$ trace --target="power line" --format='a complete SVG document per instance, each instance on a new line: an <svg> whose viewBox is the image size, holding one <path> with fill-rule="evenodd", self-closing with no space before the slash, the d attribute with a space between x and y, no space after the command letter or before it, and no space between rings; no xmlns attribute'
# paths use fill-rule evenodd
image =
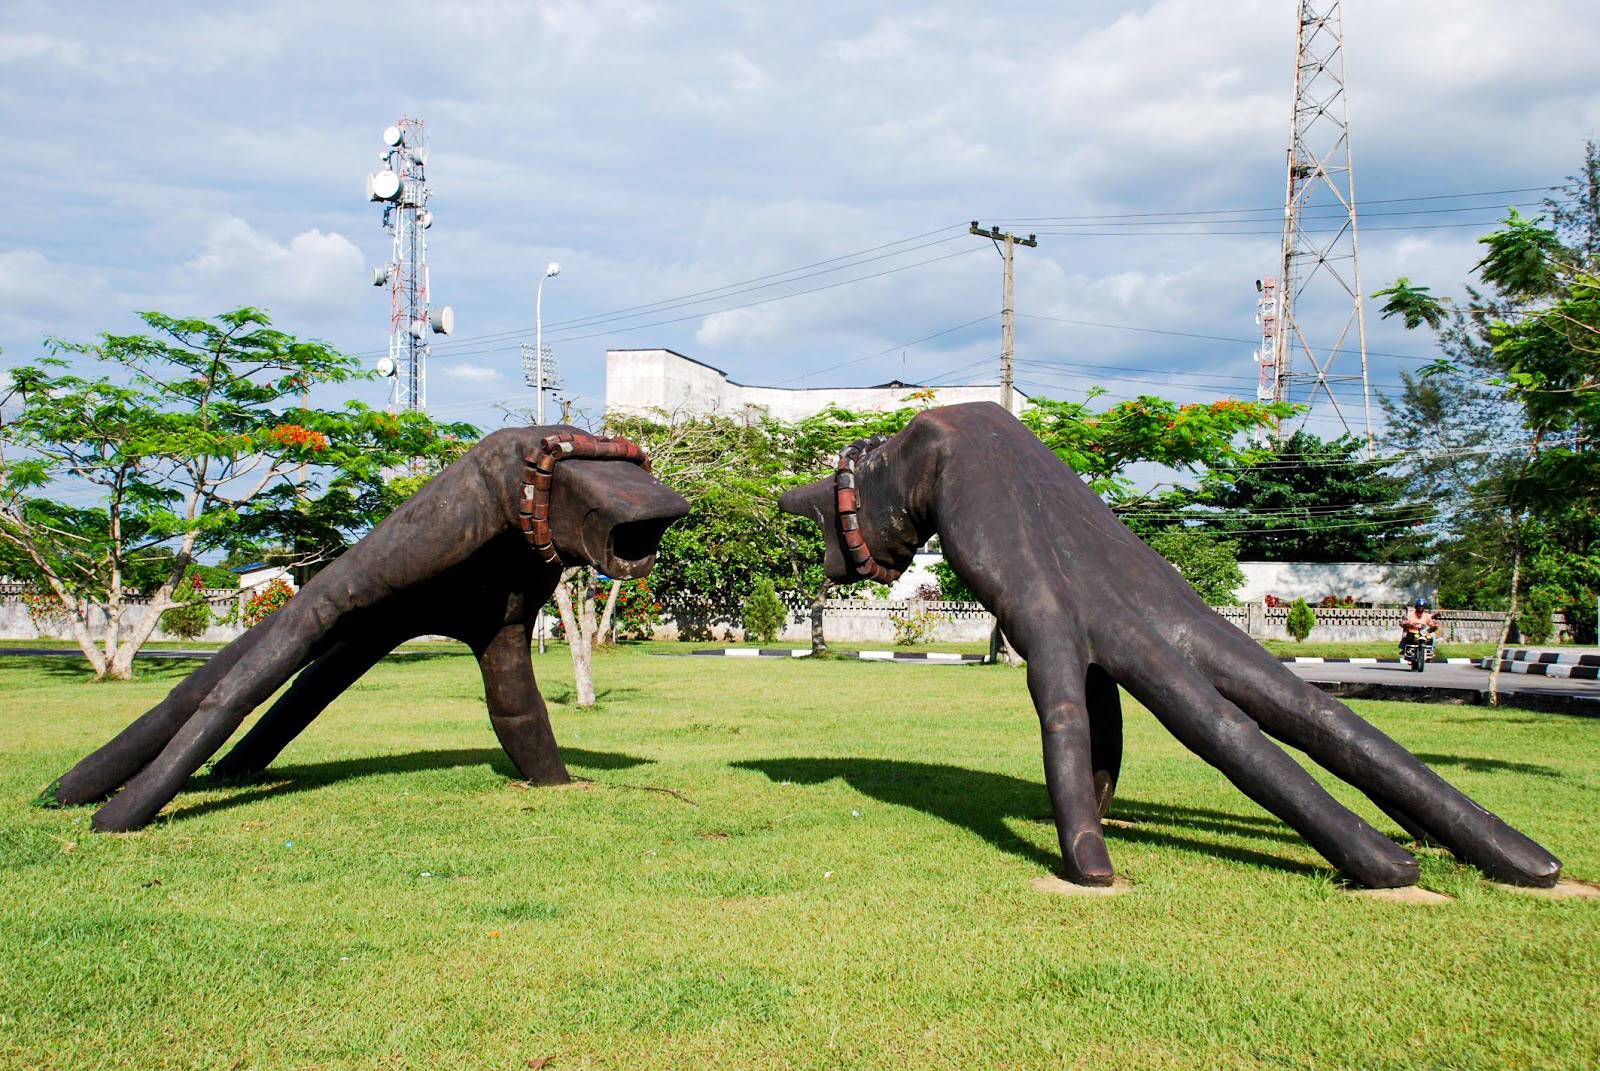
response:
<svg viewBox="0 0 1600 1071"><path fill-rule="evenodd" d="M774 280L770 285L782 285L783 277L845 261L916 242L963 225L953 224L914 235L788 269L652 302L629 306L553 324L552 328L576 328L596 323L629 318L630 314L642 314L668 306L677 306L699 298L710 300L716 296L731 296L728 291ZM1013 223L1079 221L1098 221L1200 215L1223 215L1244 213L1281 212L1279 207L1206 209L1160 212L1112 214L1087 216L1024 217L1003 217L1002 222ZM1360 202L1360 206L1390 204L1559 190L1558 185L1523 188L1383 199ZM497 349L464 350L460 348L475 343L514 340L532 331L530 328L458 338L438 344L437 351L447 351L458 356L474 353L502 352ZM1101 235L1070 230L1061 232L1083 237L1099 236L1118 237L1114 232ZM353 351L352 356L376 356L384 351ZM1247 231L1243 232L1214 232L1220 234L1238 233L1249 234L1277 233L1273 231ZM960 237L952 235L940 241L916 248L924 248ZM1180 236L1186 233L1207 233L1202 231L1172 232ZM915 251L911 249L901 249L897 255ZM1481 206L1485 212L1496 206ZM1435 229L1429 226L1408 229ZM1469 227L1482 224L1464 224Z"/></svg>
<svg viewBox="0 0 1600 1071"><path fill-rule="evenodd" d="M1000 217L1004 223L1040 223L1057 221L1144 218L1201 214L1282 213L1282 204L1251 208L1207 209L1092 215L1044 217ZM1355 206L1359 212L1369 205L1403 203L1561 190L1563 186L1544 186L1450 194L1427 195L1358 201Z"/></svg>

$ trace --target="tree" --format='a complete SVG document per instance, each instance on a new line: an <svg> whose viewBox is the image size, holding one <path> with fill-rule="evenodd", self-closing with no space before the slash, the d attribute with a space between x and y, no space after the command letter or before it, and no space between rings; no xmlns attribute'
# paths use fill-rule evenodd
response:
<svg viewBox="0 0 1600 1071"><path fill-rule="evenodd" d="M18 406L0 446L0 539L25 566L26 578L48 590L71 619L73 635L98 678L129 678L133 657L174 602L174 590L197 555L272 533L288 545L302 544L305 561L339 551L327 534L356 531L372 518L360 503L377 503L384 467L439 451L443 434L470 434L468 426L438 426L419 414L386 415L351 401L338 411L305 405L306 392L319 385L343 383L360 375L358 362L326 346L274 330L263 311L244 307L211 319L178 319L156 312L140 313L150 335L103 335L92 345L49 340L49 356L7 371L2 400ZM126 615L138 570L152 561L161 564L146 616L136 624ZM61 492L86 486L102 497L94 509L60 502ZM99 609L108 622L103 640L96 643L85 621L85 608Z"/></svg>
<svg viewBox="0 0 1600 1071"><path fill-rule="evenodd" d="M691 514L665 532L653 581L663 603L709 617L740 618L743 604L763 579L771 584L776 594L813 602L813 650L826 650L820 631L820 606L831 590L821 568L823 543L815 525L777 511L776 500L783 490L825 474L845 444L868 435L898 430L917 410L859 413L832 407L820 414L794 423L776 420L757 410L738 417L708 416L686 419L664 412L607 415L606 432L625 435L650 453L655 474L691 501Z"/></svg>
<svg viewBox="0 0 1600 1071"><path fill-rule="evenodd" d="M1237 544L1241 560L1315 562L1413 560L1424 553L1426 542L1419 526L1427 519L1427 511L1405 501L1405 481L1384 471L1388 460L1366 461L1359 458L1360 441L1348 435L1328 442L1302 429L1264 452L1233 463L1221 463L1206 474L1199 489L1188 497L1188 506L1167 516L1198 523Z"/></svg>
<svg viewBox="0 0 1600 1071"><path fill-rule="evenodd" d="M1230 605L1236 602L1234 592L1245 584L1246 579L1239 565L1238 550L1239 544L1233 540L1219 538L1213 534L1190 528L1174 528L1154 533L1145 541L1174 566L1204 600L1211 605Z"/></svg>
<svg viewBox="0 0 1600 1071"><path fill-rule="evenodd" d="M1238 459L1249 460L1259 452L1235 447L1241 434L1272 427L1298 410L1284 403L1260 403L1223 399L1208 404L1192 403L1180 404L1145 394L1095 413L1088 403L1106 392L1095 386L1083 402L1038 398L1021 416L1023 423L1084 479L1093 491L1107 498L1119 511L1136 508L1150 498L1149 493L1137 493L1126 470L1135 463L1148 462L1191 473L1216 468Z"/></svg>
<svg viewBox="0 0 1600 1071"><path fill-rule="evenodd" d="M1559 602L1580 618L1588 617L1600 584L1590 570L1570 567L1592 556L1591 526L1573 521L1593 516L1600 505L1600 459L1590 439L1600 411L1600 145L1587 142L1582 170L1559 189L1564 196L1546 202L1550 223L1511 210L1501 229L1479 239L1486 251L1473 270L1494 295L1486 303L1471 289L1475 305L1466 311L1403 278L1374 296L1385 298L1383 316L1399 316L1408 327L1461 322L1465 315L1478 315L1486 348L1465 361L1446 344L1446 356L1426 370L1454 387L1486 374L1501 404L1517 415L1520 443L1472 486L1477 499L1498 516L1509 550L1509 570L1493 570L1504 584L1510 618L1516 618L1522 597L1559 590Z"/></svg>

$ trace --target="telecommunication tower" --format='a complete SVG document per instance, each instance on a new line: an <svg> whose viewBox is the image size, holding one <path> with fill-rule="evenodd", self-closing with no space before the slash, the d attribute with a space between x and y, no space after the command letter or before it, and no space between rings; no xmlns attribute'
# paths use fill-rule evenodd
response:
<svg viewBox="0 0 1600 1071"><path fill-rule="evenodd" d="M1261 346L1252 356L1259 365L1257 400L1263 402L1273 402L1277 396L1277 366L1275 354L1278 337L1278 279L1270 276L1256 281L1256 288L1258 293L1256 323L1260 326Z"/></svg>
<svg viewBox="0 0 1600 1071"><path fill-rule="evenodd" d="M367 200L383 204L382 225L393 241L389 263L373 270L373 285L390 289L390 326L388 354L378 362L379 373L391 380L389 410L426 411L426 360L430 351L429 334L449 334L453 328L453 310L448 306L430 307L425 235L434 220L426 202L433 192L426 186L425 171L428 154L423 120L405 117L384 130L382 137L385 148L379 155L385 169L366 178Z"/></svg>
<svg viewBox="0 0 1600 1071"><path fill-rule="evenodd" d="M1372 432L1362 293L1359 279L1356 204L1353 183L1340 0L1300 0L1294 97L1276 311L1276 336L1273 347L1272 400L1301 402L1314 408L1324 398L1347 432L1363 437L1371 456ZM1359 383L1361 414L1354 415L1352 392L1335 393L1335 383ZM1294 366L1302 357L1310 369L1296 371Z"/></svg>

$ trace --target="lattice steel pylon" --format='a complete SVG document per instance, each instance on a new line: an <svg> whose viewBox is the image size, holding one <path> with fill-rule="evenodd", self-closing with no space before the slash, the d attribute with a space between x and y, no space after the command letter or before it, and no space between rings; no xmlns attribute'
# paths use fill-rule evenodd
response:
<svg viewBox="0 0 1600 1071"><path fill-rule="evenodd" d="M1373 442L1363 303L1358 263L1357 214L1352 171L1341 8L1340 0L1300 0L1294 102L1289 149L1274 351L1273 401L1299 401L1313 408L1323 398L1348 433L1362 436L1370 458ZM1355 399L1348 393L1341 399L1333 385L1359 382L1361 413L1358 424L1345 413ZM1295 371L1296 358L1303 357L1311 370ZM1295 386L1307 387L1299 398Z"/></svg>
<svg viewBox="0 0 1600 1071"><path fill-rule="evenodd" d="M367 178L367 199L383 204L383 226L393 239L389 264L373 270L373 285L388 287L390 294L390 322L388 354L379 364L379 372L391 379L389 410L426 411L426 362L430 351L429 334L449 334L453 328L453 312L449 306L430 307L425 235L434 220L426 204L433 191L426 186L425 171L428 153L423 120L404 117L383 132L384 151L380 156L384 170Z"/></svg>

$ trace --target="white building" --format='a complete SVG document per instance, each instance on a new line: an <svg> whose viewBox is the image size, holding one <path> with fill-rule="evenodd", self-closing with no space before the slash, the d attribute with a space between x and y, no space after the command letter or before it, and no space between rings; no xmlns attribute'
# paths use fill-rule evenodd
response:
<svg viewBox="0 0 1600 1071"><path fill-rule="evenodd" d="M920 386L896 381L871 387L784 388L747 386L731 381L723 371L666 349L607 350L606 381L606 411L628 413L661 411L676 419L713 415L736 416L756 410L780 420L791 421L813 416L832 404L851 410L893 410L907 405L905 397ZM982 400L1001 402L1001 387L992 384L936 387L935 404L943 405ZM1011 411L1019 413L1029 399L1013 387Z"/></svg>

